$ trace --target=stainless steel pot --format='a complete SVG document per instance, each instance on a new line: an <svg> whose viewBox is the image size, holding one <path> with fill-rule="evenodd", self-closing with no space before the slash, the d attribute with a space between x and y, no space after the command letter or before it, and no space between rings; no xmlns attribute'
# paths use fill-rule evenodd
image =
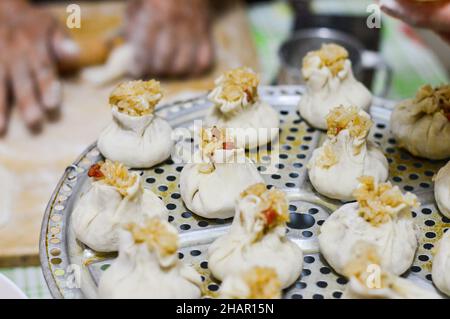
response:
<svg viewBox="0 0 450 319"><path fill-rule="evenodd" d="M302 59L309 51L319 49L323 43L336 43L346 48L349 53L349 57L352 62L354 74L357 79L361 80L363 71L370 69L381 73L383 86L381 87L380 92L375 92L374 94L381 97L386 97L390 87L392 79L392 70L378 52L365 50L362 44L354 37L345 33L335 30L327 28L316 28L312 29L304 29L296 33L282 44L279 50L279 56L281 63L280 70L278 76L278 84L305 84L301 72L301 65Z"/></svg>

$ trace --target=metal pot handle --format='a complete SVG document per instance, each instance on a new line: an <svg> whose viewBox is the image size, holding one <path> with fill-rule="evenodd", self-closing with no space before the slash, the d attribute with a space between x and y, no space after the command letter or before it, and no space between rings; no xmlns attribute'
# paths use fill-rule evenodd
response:
<svg viewBox="0 0 450 319"><path fill-rule="evenodd" d="M383 85L380 93L375 95L385 98L389 92L392 83L392 79L393 73L392 69L386 62L378 52L368 50L364 50L361 55L362 57L362 69L372 69L376 71L381 71L383 78L383 82L382 80Z"/></svg>

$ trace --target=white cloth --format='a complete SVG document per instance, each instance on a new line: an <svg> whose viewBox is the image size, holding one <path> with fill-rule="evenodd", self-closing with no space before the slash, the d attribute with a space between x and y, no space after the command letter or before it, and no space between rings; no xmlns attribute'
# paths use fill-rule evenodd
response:
<svg viewBox="0 0 450 319"><path fill-rule="evenodd" d="M140 116L133 116L119 112L116 106L112 110L113 121L101 133L97 142L98 148L104 157L113 161L118 161L131 168L146 168L151 167L166 160L170 155L173 143L172 136L172 130L168 122L156 115L151 114Z"/></svg>
<svg viewBox="0 0 450 319"><path fill-rule="evenodd" d="M308 123L317 128L327 130L326 118L331 109L340 105L347 106L354 106L367 111L369 108L372 100L372 96L369 90L361 83L357 81L354 77L350 60L345 60L344 67L335 77L327 67L320 67L321 63L320 57L311 57L313 63L308 64L308 67L302 69L302 73L306 79L306 92L301 98L299 105L300 114Z"/></svg>

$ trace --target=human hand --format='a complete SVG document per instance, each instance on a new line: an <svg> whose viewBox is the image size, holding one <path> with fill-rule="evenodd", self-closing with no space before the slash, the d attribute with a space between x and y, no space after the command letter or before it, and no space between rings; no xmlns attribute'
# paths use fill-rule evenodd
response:
<svg viewBox="0 0 450 319"><path fill-rule="evenodd" d="M130 72L135 76L140 77L145 75L160 76L175 76L201 73L210 67L213 61L213 54L210 27L208 4L207 0L193 0L189 1L171 0L130 0L128 4L126 33L128 42L132 45L134 54L133 61Z"/></svg>
<svg viewBox="0 0 450 319"><path fill-rule="evenodd" d="M382 10L393 17L400 19L409 24L414 26L431 29L440 35L447 41L450 43L450 1L445 0L425 1L403 0L382 0L380 3Z"/></svg>
<svg viewBox="0 0 450 319"><path fill-rule="evenodd" d="M26 125L34 131L40 129L47 114L52 119L58 114L61 98L61 87L57 74L56 63L65 59L74 59L78 53L51 15L45 11L36 8L21 0L1 0L0 6L0 134L6 133L10 101L17 107Z"/></svg>

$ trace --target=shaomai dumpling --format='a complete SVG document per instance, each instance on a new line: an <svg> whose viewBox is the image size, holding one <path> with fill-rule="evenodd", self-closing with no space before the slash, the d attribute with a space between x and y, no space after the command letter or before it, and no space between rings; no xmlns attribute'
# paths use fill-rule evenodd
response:
<svg viewBox="0 0 450 319"><path fill-rule="evenodd" d="M354 194L357 202L345 204L329 216L322 226L318 238L321 253L334 270L341 274L345 274L345 268L351 260L353 251L357 242L364 241L373 245L380 259L380 263L383 269L395 275L403 274L412 264L418 244L416 230L410 208L418 206L417 197L411 193L402 194L397 186L393 186L389 183L376 183L373 177L364 176L360 180L361 184Z"/></svg>
<svg viewBox="0 0 450 319"><path fill-rule="evenodd" d="M226 299L281 299L281 283L275 270L267 267L260 267L256 266L243 273L238 273L227 276L222 283L219 294L219 298Z"/></svg>
<svg viewBox="0 0 450 319"><path fill-rule="evenodd" d="M226 129L215 127L201 130L201 143L199 153L198 160L184 166L180 176L180 192L183 200L187 208L198 215L207 218L228 218L234 215L235 200L244 189L253 184L264 181L263 180L253 162L245 156L245 150L236 146L230 138Z"/></svg>
<svg viewBox="0 0 450 319"><path fill-rule="evenodd" d="M437 299L441 298L432 285L424 281L420 284L401 277L383 269L380 263L380 259L378 256L377 249L365 242L360 242L355 247L351 261L345 269L345 274L349 279L346 289L343 295L343 299Z"/></svg>
<svg viewBox="0 0 450 319"><path fill-rule="evenodd" d="M432 262L432 278L433 282L439 290L446 294L446 295L450 296L450 231L447 230L442 237L436 246L435 254L434 258Z"/></svg>
<svg viewBox="0 0 450 319"><path fill-rule="evenodd" d="M302 268L303 254L300 248L286 237L286 223L289 219L287 196L282 191L274 189L267 190L264 184L260 183L251 186L244 191L237 200L235 216L229 232L212 243L208 250L208 266L214 277L222 281L228 276L235 275L240 275L249 271L254 267L267 267L275 270L283 288L290 286L300 275Z"/></svg>
<svg viewBox="0 0 450 319"><path fill-rule="evenodd" d="M268 103L261 101L258 95L258 89L259 79L256 73L249 68L241 67L226 72L215 81L216 86L209 95L209 99L214 105L205 119L205 124L210 127L215 126L227 128L231 128L235 139L236 145L241 148L245 148L249 149L268 144L278 136L279 132L279 117L277 111L272 108Z"/></svg>
<svg viewBox="0 0 450 319"><path fill-rule="evenodd" d="M100 298L117 299L127 298L134 299L195 299L201 297L201 288L202 282L201 277L191 266L183 264L178 257L179 240L177 230L166 221L159 218L152 218L139 224L132 223L125 226L120 233L120 243L119 254L108 269L101 276L98 287L98 294Z"/></svg>
<svg viewBox="0 0 450 319"><path fill-rule="evenodd" d="M372 176L375 182L383 182L387 180L389 171L388 162L381 150L375 144L368 140L368 134L373 123L366 112L355 107L346 107L340 106L332 110L327 117L328 135L323 145L315 150L308 165L309 177L312 184L318 192L328 197L345 201L349 201L354 199L353 193L359 184L359 178L362 176Z"/></svg>
<svg viewBox="0 0 450 319"><path fill-rule="evenodd" d="M434 178L434 189L435 199L440 212L449 219L450 217L450 160L446 165L439 170L437 174Z"/></svg>
<svg viewBox="0 0 450 319"><path fill-rule="evenodd" d="M76 238L92 249L101 252L110 252L118 250L119 242L119 230L124 223L139 222L153 216L166 218L167 212L165 205L152 191L144 188L140 177L138 173L130 171L120 163L107 160L96 164L90 167L88 174L92 181L91 185L81 196L74 209L71 220Z"/></svg>
<svg viewBox="0 0 450 319"><path fill-rule="evenodd" d="M338 105L353 106L363 110L368 110L372 100L372 96L369 90L361 83L355 79L352 70L352 65L347 50L339 45L331 43L332 44L323 44L320 50L310 52L303 58L302 74L306 83L306 91L299 103L299 109L301 117L314 127L321 129L327 129L326 117L331 110Z"/></svg>
<svg viewBox="0 0 450 319"><path fill-rule="evenodd" d="M168 122L158 116L154 112L155 107L162 97L162 93L159 82L153 80L148 81L133 81L122 83L115 88L111 94L109 99L113 120L100 134L97 144L98 148L104 157L113 161L118 161L131 168L148 168L164 161L170 156L173 143L172 138L172 130Z"/></svg>
<svg viewBox="0 0 450 319"><path fill-rule="evenodd" d="M434 88L429 85L425 85L420 88L414 98L408 99L401 102L397 105L392 113L390 123L392 132L399 146L404 148L409 151L412 155L432 159L443 159L450 158L450 85L444 85Z"/></svg>

